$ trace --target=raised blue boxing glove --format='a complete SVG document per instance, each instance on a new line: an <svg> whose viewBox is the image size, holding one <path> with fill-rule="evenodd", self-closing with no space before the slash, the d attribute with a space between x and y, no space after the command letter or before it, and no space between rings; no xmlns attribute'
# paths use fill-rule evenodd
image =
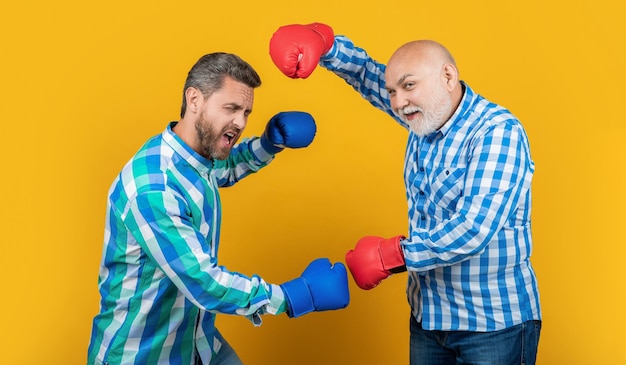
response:
<svg viewBox="0 0 626 365"><path fill-rule="evenodd" d="M341 309L347 307L350 299L349 294L347 272L345 266L341 263L331 264L328 258L320 258L311 262L300 277L287 282L280 286L284 293L289 307L287 313L290 318L295 318L313 311L323 311Z"/></svg>
<svg viewBox="0 0 626 365"><path fill-rule="evenodd" d="M313 140L316 133L316 125L314 119L309 113L297 111L287 111L278 113L270 119L261 138L261 144L266 151L272 154L279 152L286 147L291 148L300 148L308 146Z"/></svg>

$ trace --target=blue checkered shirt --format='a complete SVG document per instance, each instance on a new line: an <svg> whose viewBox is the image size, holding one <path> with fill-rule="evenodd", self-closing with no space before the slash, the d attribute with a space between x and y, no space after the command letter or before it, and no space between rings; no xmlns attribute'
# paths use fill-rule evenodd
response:
<svg viewBox="0 0 626 365"><path fill-rule="evenodd" d="M528 138L518 119L506 109L483 98L462 81L464 92L460 105L442 128L430 135L419 137L392 111L384 79L385 65L377 62L345 36L336 36L333 47L320 61L320 65L340 76L374 106L385 112L409 131L405 155L404 176L408 206L409 232L402 245L408 272L407 295L413 314L426 330L458 330L482 332L500 330L530 320L541 320L539 295L536 277L530 262L532 246L531 223L531 183L535 166L530 154Z"/></svg>

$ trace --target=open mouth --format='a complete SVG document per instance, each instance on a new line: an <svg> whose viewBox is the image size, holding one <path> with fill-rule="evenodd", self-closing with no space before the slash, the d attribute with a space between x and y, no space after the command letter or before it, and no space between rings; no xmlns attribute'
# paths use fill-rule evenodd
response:
<svg viewBox="0 0 626 365"><path fill-rule="evenodd" d="M223 135L223 136L227 145L230 146L231 146L235 143L237 136L238 135L234 132L231 131L227 132Z"/></svg>
<svg viewBox="0 0 626 365"><path fill-rule="evenodd" d="M417 111L414 111L416 112L412 112L405 114L405 117L408 119L412 119L419 113L421 112Z"/></svg>
<svg viewBox="0 0 626 365"><path fill-rule="evenodd" d="M398 113L402 119L410 121L415 119L420 112L421 114L421 109L419 108L403 108L405 109L400 109L399 108Z"/></svg>

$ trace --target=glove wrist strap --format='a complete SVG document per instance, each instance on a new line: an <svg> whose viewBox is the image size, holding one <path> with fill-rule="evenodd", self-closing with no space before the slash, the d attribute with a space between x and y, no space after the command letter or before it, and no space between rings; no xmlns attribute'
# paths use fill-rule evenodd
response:
<svg viewBox="0 0 626 365"><path fill-rule="evenodd" d="M305 280L300 277L280 285L284 293L287 300L288 307L287 313L290 318L295 318L313 311L315 310L312 296L307 284L306 284Z"/></svg>
<svg viewBox="0 0 626 365"><path fill-rule="evenodd" d="M404 256L402 251L400 242L406 238L402 235L383 240L379 244L379 250L383 266L384 269L390 271L401 267L405 267L405 263Z"/></svg>
<svg viewBox="0 0 626 365"><path fill-rule="evenodd" d="M269 154L274 155L283 150L283 148L273 145L265 135L264 133L260 138L261 145L265 151L267 151Z"/></svg>

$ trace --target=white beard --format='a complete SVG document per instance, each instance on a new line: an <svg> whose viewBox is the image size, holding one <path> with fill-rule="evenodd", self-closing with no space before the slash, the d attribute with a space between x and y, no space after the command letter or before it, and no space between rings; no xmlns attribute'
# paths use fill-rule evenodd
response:
<svg viewBox="0 0 626 365"><path fill-rule="evenodd" d="M403 108L397 110L397 113L404 122L407 123L412 131L419 136L423 136L428 135L436 131L445 124L452 108L452 101L448 94L444 91L440 90L439 92L431 94L429 100L427 100L422 104L427 106L427 110L421 107L410 106ZM408 120L405 115L415 112L420 112L422 117L415 118Z"/></svg>

